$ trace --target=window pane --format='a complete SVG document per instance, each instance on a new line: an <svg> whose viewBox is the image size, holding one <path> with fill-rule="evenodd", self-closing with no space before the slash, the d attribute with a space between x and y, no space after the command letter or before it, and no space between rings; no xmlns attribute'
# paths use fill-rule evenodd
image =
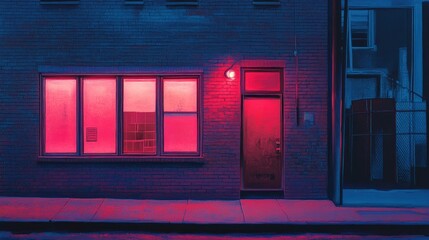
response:
<svg viewBox="0 0 429 240"><path fill-rule="evenodd" d="M116 79L112 78L101 78L93 79L84 79L83 99L84 133L84 153L115 153L116 149Z"/></svg>
<svg viewBox="0 0 429 240"><path fill-rule="evenodd" d="M245 72L245 90L248 91L280 91L280 72Z"/></svg>
<svg viewBox="0 0 429 240"><path fill-rule="evenodd" d="M166 113L164 116L164 152L197 152L197 114L181 114Z"/></svg>
<svg viewBox="0 0 429 240"><path fill-rule="evenodd" d="M374 26L373 22L374 12L373 10L349 10L350 18L350 27L351 35L352 47L372 47L374 40Z"/></svg>
<svg viewBox="0 0 429 240"><path fill-rule="evenodd" d="M156 153L156 116L155 112L156 106L156 79L124 79L124 127L123 125L124 133L124 142L123 149L124 153Z"/></svg>
<svg viewBox="0 0 429 240"><path fill-rule="evenodd" d="M369 28L369 10L351 10L349 11L350 15L351 27L353 31L353 29L364 30L368 30Z"/></svg>
<svg viewBox="0 0 429 240"><path fill-rule="evenodd" d="M77 148L76 147L76 79L47 78L45 81L45 153L76 153Z"/></svg>
<svg viewBox="0 0 429 240"><path fill-rule="evenodd" d="M164 112L195 112L197 108L197 79L164 79Z"/></svg>

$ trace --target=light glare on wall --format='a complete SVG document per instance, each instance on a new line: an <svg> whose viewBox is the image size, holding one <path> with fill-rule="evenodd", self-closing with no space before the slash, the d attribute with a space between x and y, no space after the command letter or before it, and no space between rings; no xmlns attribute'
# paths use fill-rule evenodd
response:
<svg viewBox="0 0 429 240"><path fill-rule="evenodd" d="M236 74L236 72L234 70L230 69L228 69L225 73L225 77L226 77L231 80L235 80Z"/></svg>

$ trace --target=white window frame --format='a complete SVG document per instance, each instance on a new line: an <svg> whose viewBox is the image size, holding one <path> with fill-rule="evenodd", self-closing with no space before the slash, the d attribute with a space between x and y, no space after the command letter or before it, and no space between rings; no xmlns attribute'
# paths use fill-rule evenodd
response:
<svg viewBox="0 0 429 240"><path fill-rule="evenodd" d="M349 11L348 26L350 30L349 32L350 46L354 49L376 49L375 40L375 11L372 9L364 9L360 10L350 9ZM352 25L353 27L352 21L353 23L353 16L352 12L354 11L368 11L368 24L367 45L365 46L353 46L352 31L353 33Z"/></svg>

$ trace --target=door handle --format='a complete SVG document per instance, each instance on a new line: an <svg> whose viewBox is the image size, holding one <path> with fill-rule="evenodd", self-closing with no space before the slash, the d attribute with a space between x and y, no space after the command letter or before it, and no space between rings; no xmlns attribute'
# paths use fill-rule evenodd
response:
<svg viewBox="0 0 429 240"><path fill-rule="evenodd" d="M276 146L275 150L277 154L280 154L281 152L280 143L280 139L276 139L276 143L275 141Z"/></svg>

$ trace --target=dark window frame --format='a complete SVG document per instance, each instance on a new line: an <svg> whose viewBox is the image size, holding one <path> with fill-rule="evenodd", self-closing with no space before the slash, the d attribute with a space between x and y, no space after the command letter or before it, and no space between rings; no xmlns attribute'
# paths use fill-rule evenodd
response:
<svg viewBox="0 0 429 240"><path fill-rule="evenodd" d="M123 74L119 75L109 74L88 74L84 75L72 74L40 74L40 102L39 106L40 112L40 127L39 131L40 135L39 154L39 160L43 161L54 162L67 160L80 162L79 159L91 159L97 162L105 160L109 162L121 161L122 158L128 162L137 162L141 159L151 162L158 159L163 160L171 160L174 162L182 162L183 158L187 158L192 162L200 162L202 155L202 118L203 114L201 89L202 73L190 73L182 74ZM112 154L110 153L84 153L83 146L84 142L83 133L84 135L83 122L83 82L85 78L90 78L92 77L108 77L115 78L116 84L116 152ZM156 154L132 153L124 153L123 148L124 141L123 134L123 88L124 78L152 78L156 79ZM164 126L163 119L163 108L162 104L163 92L163 79L184 79L182 78L196 79L197 89L196 88L197 106L196 112L197 116L197 152L164 152L163 140L163 130ZM46 127L45 120L45 78L60 77L75 78L77 86L76 91L76 118L77 124L76 143L77 148L76 153L45 153L45 131Z"/></svg>
<svg viewBox="0 0 429 240"><path fill-rule="evenodd" d="M166 156L177 156L196 155L200 153L202 144L201 143L201 125L202 127L201 118L201 96L202 98L201 91L200 82L201 82L199 78L195 78L196 80L196 92L197 90L196 97L197 101L196 105L197 125L197 152L164 152L164 114L165 114L163 102L164 98L164 79L179 79L184 78L193 79L192 77L184 75L178 75L176 76L166 76L160 77L160 84L159 86L160 90L158 93L160 94L158 98L160 106L159 111L159 119L162 126L159 132L160 134L159 139L161 142L159 152L160 150L161 155ZM188 111L183 113L189 113ZM166 112L169 113L171 112Z"/></svg>
<svg viewBox="0 0 429 240"><path fill-rule="evenodd" d="M258 67L260 68L254 67L243 67L241 71L241 73L243 77L241 89L242 94L263 94L261 95L282 94L283 92L283 80L284 76L283 71L281 68L273 67ZM277 91L257 90L246 90L246 86L245 75L248 72L263 72L261 73L270 72L278 72L280 75L280 83L279 90Z"/></svg>
<svg viewBox="0 0 429 240"><path fill-rule="evenodd" d="M100 155L107 156L114 156L120 154L119 149L119 127L118 129L119 116L118 114L120 101L118 92L119 92L118 86L120 81L118 77L113 75L103 75L102 78L114 78L116 83L116 97L115 101L116 105L116 132L115 153L85 153L84 144L84 133L85 135L84 123L84 79L88 78L89 79L98 78L101 76L94 75L92 76L79 76L78 84L78 91L77 96L79 96L78 114L79 118L79 123L77 131L80 133L78 141L80 145L79 149L80 151L76 154L79 156L96 156Z"/></svg>
<svg viewBox="0 0 429 240"><path fill-rule="evenodd" d="M145 156L150 157L150 156L154 157L159 156L159 147L161 143L159 136L159 128L158 124L160 121L158 115L159 107L159 97L160 99L159 90L159 76L147 75L143 76L139 75L137 76L122 76L118 79L120 87L118 91L120 94L120 109L118 109L118 114L122 115L118 122L121 136L117 136L120 138L120 155L125 156ZM130 79L134 79L145 78L155 79L155 118L156 124L155 128L156 146L155 153L125 153L123 149L124 149L124 142L125 140L123 134L125 133L124 128L124 110L123 112L124 106L124 78Z"/></svg>
<svg viewBox="0 0 429 240"><path fill-rule="evenodd" d="M40 136L40 155L49 156L59 156L57 155L66 156L78 156L80 150L80 142L79 144L80 136L80 117L79 106L81 102L80 99L80 93L79 89L80 85L79 78L75 76L63 75L55 75L54 77L60 78L64 77L65 78L74 78L76 81L76 153L45 153L45 140L46 140L45 136L46 132L45 131L46 127L45 116L46 100L45 102L46 97L45 80L46 77L42 77L39 85L41 94L40 104L39 109L40 113L40 132L39 130Z"/></svg>

